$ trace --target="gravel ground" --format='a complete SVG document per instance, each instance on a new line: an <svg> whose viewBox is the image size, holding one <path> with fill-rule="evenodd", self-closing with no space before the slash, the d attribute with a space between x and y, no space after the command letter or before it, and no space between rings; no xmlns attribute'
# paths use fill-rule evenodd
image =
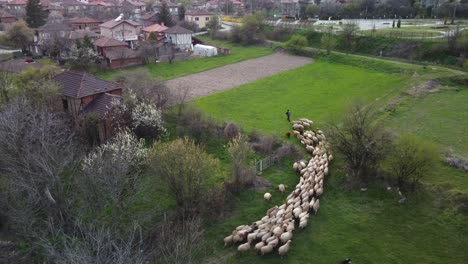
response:
<svg viewBox="0 0 468 264"><path fill-rule="evenodd" d="M255 81L281 72L300 67L312 62L312 58L293 56L281 53L274 53L274 54L262 57L224 66L203 72L189 75L167 81L167 86L171 89L177 90L179 94L184 94L188 88L186 100L190 100L237 87L241 85Z"/></svg>

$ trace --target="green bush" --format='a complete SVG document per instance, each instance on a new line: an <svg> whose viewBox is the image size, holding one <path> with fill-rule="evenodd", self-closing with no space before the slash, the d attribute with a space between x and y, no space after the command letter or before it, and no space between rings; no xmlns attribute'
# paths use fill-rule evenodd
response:
<svg viewBox="0 0 468 264"><path fill-rule="evenodd" d="M307 38L301 35L295 34L297 35L293 35L286 43L286 48L290 51L294 53L298 53L299 52L308 45L308 43Z"/></svg>
<svg viewBox="0 0 468 264"><path fill-rule="evenodd" d="M418 185L423 178L428 176L434 169L438 159L438 153L436 148L432 145L412 136L405 135L400 137L393 145L391 150L388 156L384 162L384 169L391 178L397 185L403 193L410 193L415 192Z"/></svg>

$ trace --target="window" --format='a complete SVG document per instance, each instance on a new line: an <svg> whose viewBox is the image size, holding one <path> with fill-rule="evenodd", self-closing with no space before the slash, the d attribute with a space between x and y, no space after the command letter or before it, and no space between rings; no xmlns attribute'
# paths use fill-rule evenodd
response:
<svg viewBox="0 0 468 264"><path fill-rule="evenodd" d="M199 17L195 17L195 21L199 21Z"/></svg>
<svg viewBox="0 0 468 264"><path fill-rule="evenodd" d="M210 17L206 17L205 20L208 21L210 20Z"/></svg>

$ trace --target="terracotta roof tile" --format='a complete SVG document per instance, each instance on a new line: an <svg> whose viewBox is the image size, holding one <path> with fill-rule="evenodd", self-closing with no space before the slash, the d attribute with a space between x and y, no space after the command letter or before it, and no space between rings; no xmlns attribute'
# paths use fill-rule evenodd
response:
<svg viewBox="0 0 468 264"><path fill-rule="evenodd" d="M111 47L124 46L128 46L128 44L124 42L111 38L105 37L101 37L103 38L100 38L95 41L94 40L94 45L100 47Z"/></svg>
<svg viewBox="0 0 468 264"><path fill-rule="evenodd" d="M88 114L93 113L97 115L98 117L102 119L106 117L107 113L111 110L113 101L118 100L116 101L121 102L122 98L121 96L107 93L104 93L99 95L90 103L83 109L81 113L84 114Z"/></svg>
<svg viewBox="0 0 468 264"><path fill-rule="evenodd" d="M148 32L161 32L167 29L168 29L168 27L158 24L154 24L150 26L144 28L143 31Z"/></svg>
<svg viewBox="0 0 468 264"><path fill-rule="evenodd" d="M75 98L81 98L92 95L108 92L114 90L121 89L121 87L118 83L107 81L85 73L74 72L70 71L65 72L61 73L54 77L54 81L61 85L63 95Z"/></svg>

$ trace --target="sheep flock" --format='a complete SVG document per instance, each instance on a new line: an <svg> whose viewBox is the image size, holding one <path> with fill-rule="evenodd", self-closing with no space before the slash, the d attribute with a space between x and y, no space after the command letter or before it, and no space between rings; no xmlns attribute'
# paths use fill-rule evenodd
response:
<svg viewBox="0 0 468 264"><path fill-rule="evenodd" d="M321 130L315 131L311 129L313 121L303 118L292 122L293 133L309 153L313 156L309 161L305 160L298 161L293 164L293 169L300 174L300 179L293 192L288 195L285 203L279 206L275 206L267 210L266 215L259 220L249 225L243 225L239 226L228 236L224 238L225 245L236 243L241 243L238 247L238 251L243 252L253 248L263 255L271 253L276 247L279 255L283 256L289 251L293 236L293 232L297 226L301 229L306 228L311 213L317 214L320 206L320 202L319 198L323 193L323 186L324 178L328 173L328 164L333 158L329 150L329 145L326 140L325 136ZM267 192L264 196L265 200L271 200L271 194ZM278 185L280 192L284 192L285 186L282 184Z"/></svg>

